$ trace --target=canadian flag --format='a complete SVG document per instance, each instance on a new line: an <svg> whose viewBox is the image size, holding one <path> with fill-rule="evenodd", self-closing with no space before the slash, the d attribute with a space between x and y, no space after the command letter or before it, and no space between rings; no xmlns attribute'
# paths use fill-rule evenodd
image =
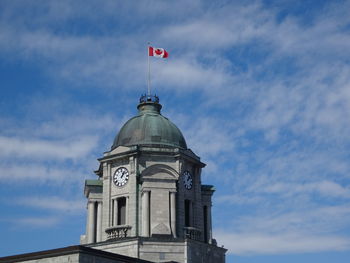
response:
<svg viewBox="0 0 350 263"><path fill-rule="evenodd" d="M161 48L159 48L149 47L149 56L159 57L162 58L166 58L168 57L168 53L165 49Z"/></svg>

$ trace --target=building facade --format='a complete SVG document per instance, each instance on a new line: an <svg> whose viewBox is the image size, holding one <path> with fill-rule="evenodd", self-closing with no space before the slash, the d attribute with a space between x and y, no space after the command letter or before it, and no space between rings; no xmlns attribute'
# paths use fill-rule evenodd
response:
<svg viewBox="0 0 350 263"><path fill-rule="evenodd" d="M222 247L218 247L212 236L211 210L214 187L210 185L202 185L201 180L201 172L205 165L196 154L189 149L181 132L174 124L160 113L162 107L157 96L142 96L138 108L138 114L125 123L117 135L110 150L99 159L100 165L96 172L97 180L86 180L84 192L87 199L87 216L86 233L81 236L80 245L0 258L0 262L8 263L21 262L50 263L59 262L96 263L158 262L179 263L224 263L226 250Z"/></svg>
<svg viewBox="0 0 350 263"><path fill-rule="evenodd" d="M173 123L161 114L161 105L157 96L142 96L138 107L138 114L125 123L117 135L110 150L99 159L100 165L96 172L97 180L86 180L84 193L88 200L86 234L81 236L81 244L93 248L155 262L225 262L225 249L217 246L212 236L211 210L214 187L201 184L201 171L206 165L201 162L199 157L189 149L181 132Z"/></svg>

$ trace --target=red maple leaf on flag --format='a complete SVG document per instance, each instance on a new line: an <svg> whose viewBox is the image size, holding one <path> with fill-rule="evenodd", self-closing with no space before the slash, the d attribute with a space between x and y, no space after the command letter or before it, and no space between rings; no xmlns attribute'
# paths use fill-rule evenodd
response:
<svg viewBox="0 0 350 263"><path fill-rule="evenodd" d="M162 48L157 48L149 47L149 56L152 56L162 58L167 58L168 56L168 54L166 50Z"/></svg>

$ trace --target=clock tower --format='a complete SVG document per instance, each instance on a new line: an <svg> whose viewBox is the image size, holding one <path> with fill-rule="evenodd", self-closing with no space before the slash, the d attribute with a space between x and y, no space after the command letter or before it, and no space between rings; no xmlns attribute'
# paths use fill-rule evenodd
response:
<svg viewBox="0 0 350 263"><path fill-rule="evenodd" d="M137 109L138 114L125 123L117 135L110 150L104 153L102 157L97 160L101 163L95 172L97 176L97 180L86 180L84 193L88 200L87 210L88 210L86 234L81 237L81 243L88 247L156 262L225 262L225 255L226 249L218 247L212 236L211 209L214 186L201 184L201 171L205 166L198 156L189 149L181 132L172 122L161 114L161 105L157 96L141 96Z"/></svg>

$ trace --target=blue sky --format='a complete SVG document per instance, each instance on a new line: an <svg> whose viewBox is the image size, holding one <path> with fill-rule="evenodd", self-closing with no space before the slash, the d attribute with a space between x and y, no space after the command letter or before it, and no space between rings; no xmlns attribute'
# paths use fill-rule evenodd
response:
<svg viewBox="0 0 350 263"><path fill-rule="evenodd" d="M94 178L93 172L98 166L97 158L109 149L121 125L135 114L139 96L147 91L147 41L168 50L169 59L152 59L152 90L160 96L164 115L170 118L182 131L189 147L207 164L201 181L216 186L213 211L214 238L228 249L227 262L320 262L348 262L350 253L350 1L87 1L1 0L0 5L0 229L1 240L0 256L29 252L77 244L85 229L85 202L83 194L84 179Z"/></svg>

